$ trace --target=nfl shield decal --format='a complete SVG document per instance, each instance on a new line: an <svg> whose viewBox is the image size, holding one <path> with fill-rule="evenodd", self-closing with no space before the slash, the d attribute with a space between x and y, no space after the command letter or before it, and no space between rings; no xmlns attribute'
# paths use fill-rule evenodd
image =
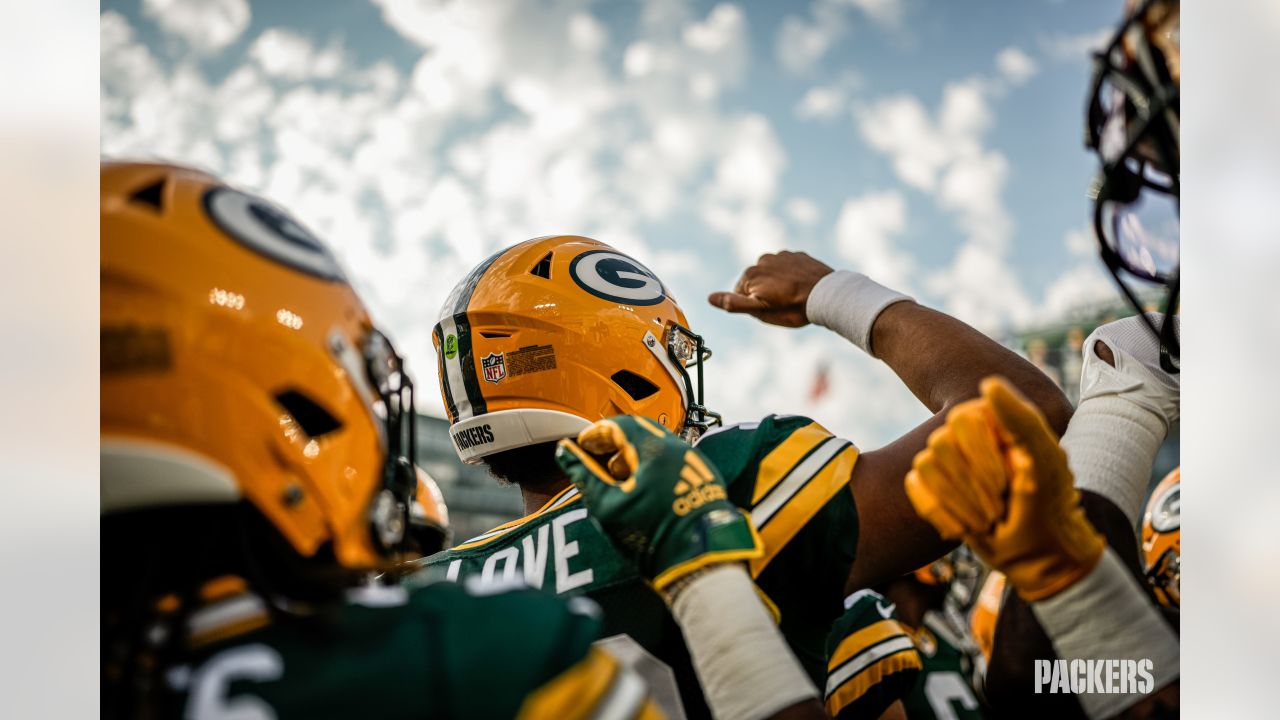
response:
<svg viewBox="0 0 1280 720"><path fill-rule="evenodd" d="M481 362L484 378L485 380L492 383L497 383L504 379L507 375L504 353L491 353L480 360Z"/></svg>

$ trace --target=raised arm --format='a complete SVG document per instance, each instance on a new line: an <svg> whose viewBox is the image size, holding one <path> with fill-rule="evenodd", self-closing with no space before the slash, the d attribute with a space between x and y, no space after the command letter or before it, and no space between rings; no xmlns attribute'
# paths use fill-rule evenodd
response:
<svg viewBox="0 0 1280 720"><path fill-rule="evenodd" d="M849 583L851 591L917 568L949 551L956 543L944 540L914 512L901 487L915 453L925 447L930 433L942 424L948 409L977 395L981 378L999 373L1039 408L1056 432L1064 431L1072 413L1070 402L1053 381L1025 360L959 320L920 305L858 273L835 270L804 253L786 252L766 255L744 272L733 292L712 293L708 301L729 312L750 314L766 323L797 328L811 322L830 328L869 354L884 361L935 416L889 445L861 455L849 482L858 507L861 543Z"/></svg>

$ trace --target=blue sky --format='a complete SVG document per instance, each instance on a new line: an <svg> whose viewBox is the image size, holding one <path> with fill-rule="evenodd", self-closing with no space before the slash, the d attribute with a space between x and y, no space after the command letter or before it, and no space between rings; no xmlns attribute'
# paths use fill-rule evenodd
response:
<svg viewBox="0 0 1280 720"><path fill-rule="evenodd" d="M1102 39L1121 11L1119 0L946 2L918 0L818 0L783 3L390 0L250 3L245 0L108 0L102 4L102 150L112 156L165 158L201 165L288 207L329 241L426 386L436 384L429 330L454 280L495 249L534 236L560 232L592 235L638 257L660 274L717 354L709 366L708 404L737 421L779 411L809 414L866 447L880 445L924 418L924 411L885 368L818 328L784 332L707 307L705 294L727 287L759 253L785 248L805 250L835 266L857 269L994 333L1051 319L1078 304L1114 293L1092 250L1086 194L1094 163L1082 147L1082 111L1088 74L1087 49ZM807 398L816 367L831 366L831 392L815 403ZM436 397L424 393L423 411L441 414Z"/></svg>

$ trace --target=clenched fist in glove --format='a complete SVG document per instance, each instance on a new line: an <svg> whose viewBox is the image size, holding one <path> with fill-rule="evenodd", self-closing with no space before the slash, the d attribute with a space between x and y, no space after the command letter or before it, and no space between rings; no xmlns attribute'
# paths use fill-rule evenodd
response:
<svg viewBox="0 0 1280 720"><path fill-rule="evenodd" d="M904 486L916 511L945 537L963 540L991 566L1004 573L1019 595L1030 602L1053 596L1091 572L1103 554L1106 542L1084 516L1067 462L1058 440L1039 411L1002 378L990 377L981 383L981 397L959 405L949 413L946 424L931 435L926 449L917 454Z"/></svg>

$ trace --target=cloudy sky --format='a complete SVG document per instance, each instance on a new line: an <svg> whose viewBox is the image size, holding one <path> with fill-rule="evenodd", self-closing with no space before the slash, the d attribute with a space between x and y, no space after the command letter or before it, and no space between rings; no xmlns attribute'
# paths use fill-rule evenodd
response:
<svg viewBox="0 0 1280 720"><path fill-rule="evenodd" d="M888 370L821 329L782 331L708 307L706 294L731 287L740 270L765 251L803 249L835 266L856 269L993 333L1046 320L1081 302L1114 294L1093 251L1085 193L1094 167L1081 142L1088 49L1102 40L1120 13L1120 0L990 0L962 3L928 0L699 1L473 0L367 0L251 3L247 0L103 0L101 20L101 139L104 154L117 157L158 157L198 164L281 203L328 240L426 388L436 385L430 330L454 279L498 248L541 234L570 233L596 236L645 262L663 278L717 355L709 365L708 403L734 421L773 412L807 413L867 448L878 446L926 417ZM830 391L815 403L808 399L817 366L830 365ZM443 414L435 393L424 393L420 410Z"/></svg>

